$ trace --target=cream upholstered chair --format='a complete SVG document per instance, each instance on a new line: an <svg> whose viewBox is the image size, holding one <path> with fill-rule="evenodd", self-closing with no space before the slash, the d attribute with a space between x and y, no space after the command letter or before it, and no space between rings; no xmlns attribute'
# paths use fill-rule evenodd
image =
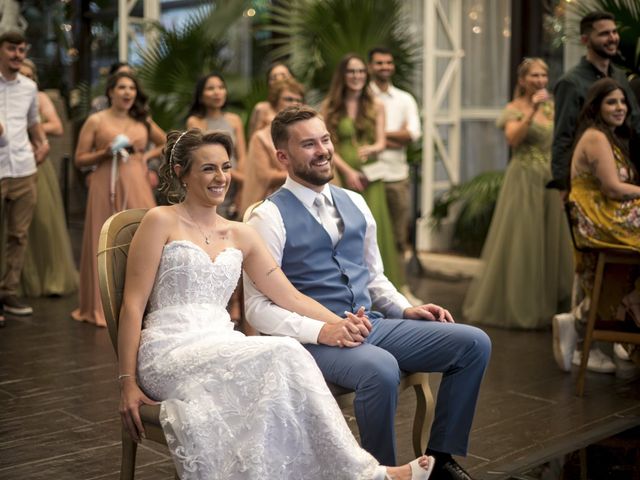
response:
<svg viewBox="0 0 640 480"><path fill-rule="evenodd" d="M147 209L133 209L116 213L107 220L101 229L98 252L98 269L100 293L109 333L114 349L117 355L117 343L119 316L123 293L127 258L130 242ZM166 445L166 440L159 419L160 405L143 405L140 409L140 415L145 431L146 439ZM134 480L135 464L137 445L131 438L123 426L122 431L122 452L120 480Z"/></svg>
<svg viewBox="0 0 640 480"><path fill-rule="evenodd" d="M565 212L568 218L573 245L575 250L584 253L594 253L597 257L597 261L593 288L591 296L581 360L577 379L576 392L578 396L582 396L584 392L586 368L592 343L598 341L625 343L640 345L640 330L629 326L623 322L600 317L599 304L603 288L603 280L606 267L612 265L640 265L640 253L620 249L608 248L586 248L578 245L574 231L578 226L577 216L575 212L576 206L574 202L568 200L565 204Z"/></svg>
<svg viewBox="0 0 640 480"><path fill-rule="evenodd" d="M433 396L429 384L429 374L425 372L408 373L403 372L398 389L399 393L412 386L416 396L416 408L413 421L412 438L412 445L416 456L423 455L426 449L429 431L434 417L434 412L435 408ZM329 382L326 383L341 409L352 405L355 395L354 391ZM252 211L263 201L259 201L249 206L243 215L243 221L247 223Z"/></svg>

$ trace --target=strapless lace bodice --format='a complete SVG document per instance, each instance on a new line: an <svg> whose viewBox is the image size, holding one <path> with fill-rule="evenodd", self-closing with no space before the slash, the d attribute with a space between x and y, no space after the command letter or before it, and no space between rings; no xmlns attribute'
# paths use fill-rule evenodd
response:
<svg viewBox="0 0 640 480"><path fill-rule="evenodd" d="M215 259L211 259L205 251L194 243L184 240L178 240L166 244L163 251L154 286L149 299L148 313L171 306L198 304L213 304L225 308L237 284L240 275L242 262L242 252L238 249L231 247L222 250Z"/></svg>

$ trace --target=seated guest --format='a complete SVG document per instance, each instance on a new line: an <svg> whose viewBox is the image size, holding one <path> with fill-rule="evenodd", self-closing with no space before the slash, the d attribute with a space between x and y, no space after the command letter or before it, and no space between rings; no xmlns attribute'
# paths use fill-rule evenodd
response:
<svg viewBox="0 0 640 480"><path fill-rule="evenodd" d="M119 365L121 393L120 410L123 424L135 441L145 436L139 414L139 405L156 403L146 395L161 401L160 419L179 477L184 480L298 479L427 480L435 463L425 455L401 467L383 467L357 444L311 355L298 343L288 338L245 336L234 329L225 307L243 268L259 289L280 307L330 324L352 326L365 336L371 324L362 314L338 317L318 303L296 291L276 265L256 232L245 224L228 220L217 213L231 182L232 141L226 133L195 130L169 133L166 163L162 166L163 192L177 204L153 208L145 216L132 241L129 252L118 338Z"/></svg>
<svg viewBox="0 0 640 480"><path fill-rule="evenodd" d="M487 335L476 327L456 324L448 311L434 303L413 307L393 286L384 275L376 238L376 223L362 195L328 184L333 176L333 144L325 123L314 109L302 106L286 108L276 115L271 127L277 158L287 169L288 177L283 186L253 211L249 223L256 229L283 272L298 290L316 300L338 315L364 310L373 325L370 334L360 342L357 330L349 326L319 321L284 310L264 296L249 279L245 279L245 306L249 323L263 333L293 337L303 343L315 359L326 380L355 391L354 408L363 447L384 464L394 464L396 460L394 421L401 372L443 372L427 454L435 457L434 478L465 479L471 478L451 456L467 454L468 440L481 381L490 355L490 341Z"/></svg>
<svg viewBox="0 0 640 480"><path fill-rule="evenodd" d="M247 158L245 162L245 184L241 195L240 210L241 214L252 204L263 199L280 187L285 180L287 175L286 170L276 158L276 151L271 138L270 123L254 133L249 143ZM304 88L293 77L280 82L270 91L269 100L275 107L276 113L288 106L304 103Z"/></svg>
<svg viewBox="0 0 640 480"><path fill-rule="evenodd" d="M578 227L575 232L577 244L582 247L613 248L640 252L640 175L629 155L629 143L632 132L628 121L629 103L625 92L617 82L609 77L596 81L590 89L578 121L578 139L573 152L571 163L571 187L569 198L575 205ZM609 295L611 302L619 301L618 317L623 320L627 313L640 328L640 293L637 288L632 288L628 294L623 291ZM595 266L594 255L579 254L577 266L582 287L587 295L592 290ZM574 351L574 364L581 359L581 350ZM579 336L580 344L585 331L580 331Z"/></svg>

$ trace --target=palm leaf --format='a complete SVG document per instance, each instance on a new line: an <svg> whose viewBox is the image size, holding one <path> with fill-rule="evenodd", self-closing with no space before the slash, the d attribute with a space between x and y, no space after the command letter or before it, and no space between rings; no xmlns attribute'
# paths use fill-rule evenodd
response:
<svg viewBox="0 0 640 480"><path fill-rule="evenodd" d="M480 174L467 182L453 186L435 201L431 215L431 221L434 228L439 228L443 220L449 215L451 207L455 204L460 205L460 210L454 224L453 241L453 248L464 253L476 256L480 254L489 228L495 207L502 185L504 177L504 171L493 171Z"/></svg>
<svg viewBox="0 0 640 480"><path fill-rule="evenodd" d="M157 23L148 25L155 32L157 41L141 53L142 64L138 69L138 75L147 94L154 120L165 130L183 127L187 111L192 99L194 86L200 76L213 71L223 71L229 62L225 50L227 46L226 35L230 25L239 19L248 4L248 0L237 1L219 1L197 10L190 15L179 28L169 29ZM237 89L228 89L241 96Z"/></svg>

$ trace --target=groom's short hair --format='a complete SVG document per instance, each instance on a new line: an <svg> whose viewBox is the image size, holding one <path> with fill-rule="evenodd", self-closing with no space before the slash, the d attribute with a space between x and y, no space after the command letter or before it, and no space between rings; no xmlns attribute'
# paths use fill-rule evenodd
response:
<svg viewBox="0 0 640 480"><path fill-rule="evenodd" d="M289 126L300 121L308 120L319 116L319 113L314 109L305 105L301 105L297 106L291 106L284 109L277 114L271 124L271 134L274 145L277 149L279 149L286 145L289 139Z"/></svg>

